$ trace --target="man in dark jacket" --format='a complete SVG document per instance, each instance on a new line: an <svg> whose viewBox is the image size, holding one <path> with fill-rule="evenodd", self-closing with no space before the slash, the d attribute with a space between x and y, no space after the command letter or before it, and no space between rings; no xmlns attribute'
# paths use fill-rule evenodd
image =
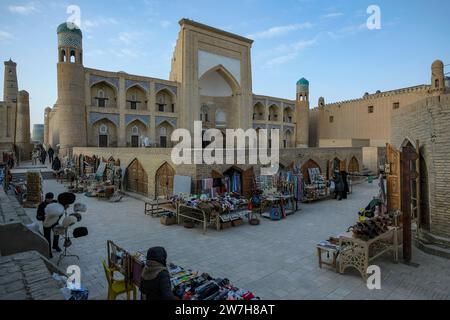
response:
<svg viewBox="0 0 450 320"><path fill-rule="evenodd" d="M44 202L40 203L37 209L37 212L36 219L43 222L45 219L45 208L46 208L48 204L57 202L54 199L54 194L52 193L48 193L45 195L45 199Z"/></svg>
<svg viewBox="0 0 450 320"><path fill-rule="evenodd" d="M149 248L147 255L147 260L146 265L142 273L140 289L145 296L146 300L177 300L173 293L170 280L170 275L166 266L167 253L164 248L160 247Z"/></svg>
<svg viewBox="0 0 450 320"><path fill-rule="evenodd" d="M53 161L52 165L52 169L57 172L61 169L61 162L57 155Z"/></svg>
<svg viewBox="0 0 450 320"><path fill-rule="evenodd" d="M350 191L349 189L348 180L348 173L345 171L341 171L341 175L344 186L343 197L343 199L347 199L347 196Z"/></svg>
<svg viewBox="0 0 450 320"><path fill-rule="evenodd" d="M49 147L48 152L47 151L48 155L50 164L52 164L54 155L54 149L53 151L52 147Z"/></svg>
<svg viewBox="0 0 450 320"><path fill-rule="evenodd" d="M345 189L344 183L341 175L337 170L334 175L333 180L335 184L335 192L334 196L335 200L337 198L339 202L340 201L342 200L344 191Z"/></svg>

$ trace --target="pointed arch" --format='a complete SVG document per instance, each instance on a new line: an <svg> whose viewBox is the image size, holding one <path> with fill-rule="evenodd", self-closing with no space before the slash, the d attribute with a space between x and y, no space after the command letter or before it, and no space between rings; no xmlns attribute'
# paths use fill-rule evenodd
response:
<svg viewBox="0 0 450 320"><path fill-rule="evenodd" d="M311 182L310 169L318 168L320 174L321 172L322 174L322 170L318 163L312 159L310 159L304 163L301 168L302 173L306 184L310 184Z"/></svg>
<svg viewBox="0 0 450 320"><path fill-rule="evenodd" d="M126 107L127 109L136 110L147 110L147 91L141 84L137 83L128 88L126 91Z"/></svg>
<svg viewBox="0 0 450 320"><path fill-rule="evenodd" d="M360 171L359 163L356 157L354 156L353 156L350 161L348 167L348 172L351 173L359 173Z"/></svg>
<svg viewBox="0 0 450 320"><path fill-rule="evenodd" d="M137 158L135 158L126 169L126 190L132 192L144 195L144 196L148 196L148 175L146 171Z"/></svg>
<svg viewBox="0 0 450 320"><path fill-rule="evenodd" d="M100 81L93 83L90 87L91 96L91 100L92 106L99 107L104 107L113 108L117 107L117 101L118 89L113 85L109 82L104 80L100 80Z"/></svg>
<svg viewBox="0 0 450 320"><path fill-rule="evenodd" d="M258 103L254 104L253 111L253 120L259 120L263 121L266 120L266 109L264 105L260 102L256 102Z"/></svg>
<svg viewBox="0 0 450 320"><path fill-rule="evenodd" d="M175 105L176 97L174 93L170 90L167 88L162 88L156 92L156 111L159 112L168 112L172 113L175 112Z"/></svg>
<svg viewBox="0 0 450 320"><path fill-rule="evenodd" d="M174 168L167 162L165 162L157 169L155 176L155 198L167 198L171 196L173 192L173 187L175 172Z"/></svg>
<svg viewBox="0 0 450 320"><path fill-rule="evenodd" d="M240 91L240 87L239 83L233 75L221 64L220 64L211 68L202 74L199 80L199 82L203 79L207 78L207 77L215 72L216 72L220 75L221 75L231 88L234 94L235 93Z"/></svg>
<svg viewBox="0 0 450 320"><path fill-rule="evenodd" d="M278 105L274 104L273 104L269 106L269 116L268 120L278 122L279 120L279 115L280 107Z"/></svg>

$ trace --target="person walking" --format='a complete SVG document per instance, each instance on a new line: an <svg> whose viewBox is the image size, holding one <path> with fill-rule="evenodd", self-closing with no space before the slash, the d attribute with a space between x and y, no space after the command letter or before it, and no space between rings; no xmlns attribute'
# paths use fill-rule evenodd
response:
<svg viewBox="0 0 450 320"><path fill-rule="evenodd" d="M49 163L52 164L54 155L54 151L52 147L50 146L47 152L48 154L49 159Z"/></svg>
<svg viewBox="0 0 450 320"><path fill-rule="evenodd" d="M40 157L40 153L38 149L36 148L35 148L32 153L32 161L33 165L37 165L38 160Z"/></svg>
<svg viewBox="0 0 450 320"><path fill-rule="evenodd" d="M41 154L41 162L44 166L46 161L47 155L47 153L45 149L43 148L42 147Z"/></svg>

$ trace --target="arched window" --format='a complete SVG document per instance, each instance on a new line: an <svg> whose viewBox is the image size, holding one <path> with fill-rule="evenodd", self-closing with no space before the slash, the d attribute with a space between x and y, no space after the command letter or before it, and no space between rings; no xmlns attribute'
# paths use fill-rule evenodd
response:
<svg viewBox="0 0 450 320"><path fill-rule="evenodd" d="M216 126L226 126L227 121L226 118L226 113L224 111L220 110L216 112Z"/></svg>
<svg viewBox="0 0 450 320"><path fill-rule="evenodd" d="M437 78L435 81L435 88L439 88L439 81Z"/></svg>
<svg viewBox="0 0 450 320"><path fill-rule="evenodd" d="M132 129L132 134L135 135L139 135L139 130L137 126L134 126Z"/></svg>
<svg viewBox="0 0 450 320"><path fill-rule="evenodd" d="M66 62L67 59L66 52L63 48L60 52L60 62Z"/></svg>
<svg viewBox="0 0 450 320"><path fill-rule="evenodd" d="M74 50L71 50L70 55L70 63L75 63L76 61L76 55Z"/></svg>
<svg viewBox="0 0 450 320"><path fill-rule="evenodd" d="M100 135L101 134L106 134L108 133L108 129L106 125L101 125L99 128Z"/></svg>
<svg viewBox="0 0 450 320"><path fill-rule="evenodd" d="M201 108L200 119L202 121L207 123L208 121L209 123L209 109L207 105L205 104L203 104Z"/></svg>
<svg viewBox="0 0 450 320"><path fill-rule="evenodd" d="M131 147L135 148L139 147L139 128L137 126L133 126L131 130Z"/></svg>
<svg viewBox="0 0 450 320"><path fill-rule="evenodd" d="M97 92L97 107L106 107L106 105L105 92L101 89L100 88Z"/></svg>

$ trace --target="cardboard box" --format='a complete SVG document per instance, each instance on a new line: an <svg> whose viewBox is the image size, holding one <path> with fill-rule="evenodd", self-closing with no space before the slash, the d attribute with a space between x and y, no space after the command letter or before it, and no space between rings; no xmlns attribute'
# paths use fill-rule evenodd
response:
<svg viewBox="0 0 450 320"><path fill-rule="evenodd" d="M242 219L236 219L238 220L233 220L232 223L233 227L236 227L241 225L244 224L244 220Z"/></svg>
<svg viewBox="0 0 450 320"><path fill-rule="evenodd" d="M160 222L161 224L169 226L169 225L173 225L177 223L177 221L176 217L168 217L164 216L160 218Z"/></svg>
<svg viewBox="0 0 450 320"><path fill-rule="evenodd" d="M221 222L221 230L231 228L232 226L232 222Z"/></svg>

